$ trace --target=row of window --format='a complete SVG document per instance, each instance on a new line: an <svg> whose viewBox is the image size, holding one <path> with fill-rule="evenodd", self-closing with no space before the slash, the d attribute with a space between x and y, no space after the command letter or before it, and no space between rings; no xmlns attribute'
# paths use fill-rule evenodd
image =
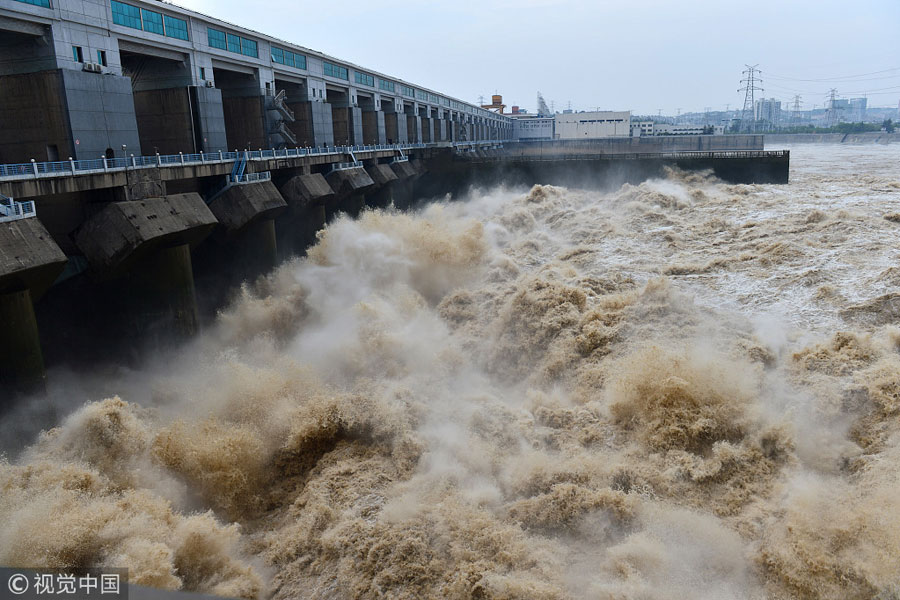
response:
<svg viewBox="0 0 900 600"><path fill-rule="evenodd" d="M114 0L111 0L113 22L116 24L165 36L183 40L189 40L188 26L186 21L181 19Z"/></svg>
<svg viewBox="0 0 900 600"><path fill-rule="evenodd" d="M405 96L411 97L415 97L415 92L414 88L404 85L402 85L401 88L402 94Z"/></svg>
<svg viewBox="0 0 900 600"><path fill-rule="evenodd" d="M379 79L379 89L391 92L395 92L395 85L393 82Z"/></svg>
<svg viewBox="0 0 900 600"><path fill-rule="evenodd" d="M208 28L208 42L210 47L226 50L230 52L258 58L258 44L256 41L209 27Z"/></svg>
<svg viewBox="0 0 900 600"><path fill-rule="evenodd" d="M16 0L23 3L47 8L51 8L50 0Z"/></svg>
<svg viewBox="0 0 900 600"><path fill-rule="evenodd" d="M357 84L365 85L371 87L375 87L375 81L373 76L364 73L354 72L355 80Z"/></svg>
<svg viewBox="0 0 900 600"><path fill-rule="evenodd" d="M323 61L324 67L324 75L342 79L349 81L349 72L347 68L327 62Z"/></svg>
<svg viewBox="0 0 900 600"><path fill-rule="evenodd" d="M306 56L292 52L291 51L272 46L272 58L273 62L300 69L307 70L307 65Z"/></svg>

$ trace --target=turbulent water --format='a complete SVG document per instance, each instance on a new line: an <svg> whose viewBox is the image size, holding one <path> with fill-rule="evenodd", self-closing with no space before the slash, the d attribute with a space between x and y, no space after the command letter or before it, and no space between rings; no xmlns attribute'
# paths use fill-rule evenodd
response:
<svg viewBox="0 0 900 600"><path fill-rule="evenodd" d="M900 147L795 148L790 186L727 185L707 175L672 173L665 179L601 192L538 186L530 190L486 189L409 214L373 212L331 223L307 258L291 262L247 288L204 335L188 348L137 373L100 373L91 380L59 377L50 398L72 414L0 465L0 565L29 566L127 566L136 584L249 598L538 598L613 599L900 598L900 326Z"/></svg>

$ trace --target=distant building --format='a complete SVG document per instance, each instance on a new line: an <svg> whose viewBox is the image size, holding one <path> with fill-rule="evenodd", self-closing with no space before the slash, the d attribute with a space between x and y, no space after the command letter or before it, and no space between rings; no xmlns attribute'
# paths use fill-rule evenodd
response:
<svg viewBox="0 0 900 600"><path fill-rule="evenodd" d="M725 125L709 126L683 124L685 125L677 125L661 123L655 123L652 121L642 121L638 122L633 122L631 127L632 137L663 136L700 135L724 135L725 129Z"/></svg>
<svg viewBox="0 0 900 600"><path fill-rule="evenodd" d="M613 137L629 137L631 133L631 111L597 111L593 112L563 113L555 116L555 139L587 139Z"/></svg>
<svg viewBox="0 0 900 600"><path fill-rule="evenodd" d="M852 121L862 122L865 121L867 113L867 98L853 98L849 100L849 107Z"/></svg>
<svg viewBox="0 0 900 600"><path fill-rule="evenodd" d="M832 110L846 110L850 108L850 100L844 99L836 99L832 101L830 99L826 106Z"/></svg>
<svg viewBox="0 0 900 600"><path fill-rule="evenodd" d="M780 100L762 98L756 101L754 108L754 118L757 123L767 123L774 126L780 122L782 110Z"/></svg>
<svg viewBox="0 0 900 600"><path fill-rule="evenodd" d="M554 139L555 125L555 117L542 117L535 115L527 115L521 112L513 115L513 135L514 139L528 141L550 140Z"/></svg>
<svg viewBox="0 0 900 600"><path fill-rule="evenodd" d="M631 126L631 137L645 137L654 135L654 121L632 121Z"/></svg>

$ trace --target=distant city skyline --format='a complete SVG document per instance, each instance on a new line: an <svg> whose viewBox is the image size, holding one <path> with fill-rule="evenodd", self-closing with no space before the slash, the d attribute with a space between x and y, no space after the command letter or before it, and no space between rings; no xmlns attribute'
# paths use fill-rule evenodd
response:
<svg viewBox="0 0 900 600"><path fill-rule="evenodd" d="M352 0L333 0L326 5L292 0L266 0L265 10L248 11L248 2L233 0L175 0L179 4L377 70L410 80L473 103L498 92L506 103L535 111L538 90L559 111L571 104L574 110L631 110L637 114L665 114L742 108L743 95L737 92L745 63L760 65L765 96L791 102L795 94L803 95L804 108L823 105L829 88L837 88L840 97L868 96L870 106L897 106L900 95L900 3L895 0L865 0L852 4L830 0L759 0L751 5L709 0L676 3L664 0L639 0L613 5L571 0L496 0L417 3L365 3Z"/></svg>

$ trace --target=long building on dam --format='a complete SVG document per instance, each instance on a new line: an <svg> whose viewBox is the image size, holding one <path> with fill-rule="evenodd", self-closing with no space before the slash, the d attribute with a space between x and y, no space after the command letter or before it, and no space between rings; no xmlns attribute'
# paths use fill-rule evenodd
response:
<svg viewBox="0 0 900 600"><path fill-rule="evenodd" d="M550 139L536 131L524 137L512 118L437 91L164 2L139 0L0 0L0 400L44 388L46 364L133 363L197 332L243 283L269 271L282 260L303 253L330 219L341 212L354 215L366 207L407 207L416 201L465 191L470 185L599 182L607 185L661 175L665 168L708 169L728 182L788 182L789 153L764 151L763 136L612 137L603 139Z"/></svg>
<svg viewBox="0 0 900 600"><path fill-rule="evenodd" d="M512 120L442 93L168 3L137 0L0 0L0 163L117 157L129 152L138 155L211 152L244 149L511 139Z"/></svg>

